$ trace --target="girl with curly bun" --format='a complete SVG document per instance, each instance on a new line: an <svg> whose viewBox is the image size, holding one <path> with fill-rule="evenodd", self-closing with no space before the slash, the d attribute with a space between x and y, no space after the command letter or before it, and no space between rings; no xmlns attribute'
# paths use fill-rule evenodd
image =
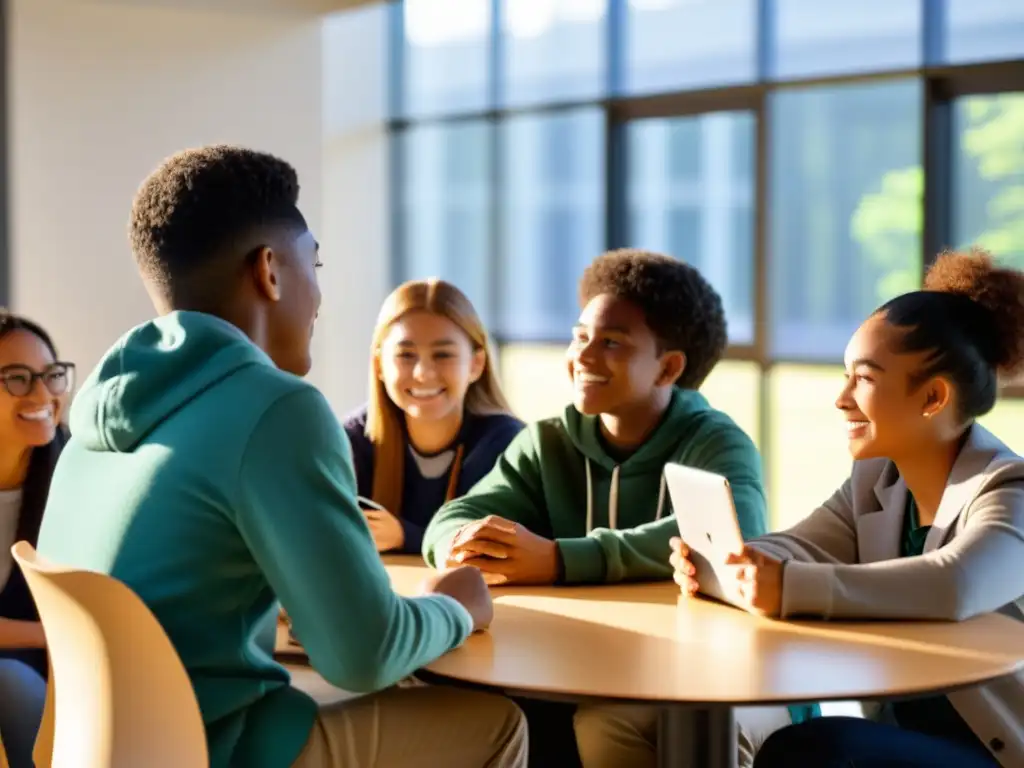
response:
<svg viewBox="0 0 1024 768"><path fill-rule="evenodd" d="M742 555L733 557L740 589L753 612L785 618L803 616L842 619L964 620L993 610L1024 620L1024 460L976 421L995 406L999 376L1012 377L1024 368L1024 273L996 265L989 254L976 250L942 254L926 276L924 289L899 296L880 307L854 334L845 352L846 381L835 404L842 413L854 465L850 478L818 509L791 529L752 540ZM825 717L784 728L765 741L754 768L912 767L1024 766L1024 673L1016 677L962 691L892 704L882 710L880 719ZM699 591L685 543L675 540L672 556L676 580L686 595Z"/></svg>

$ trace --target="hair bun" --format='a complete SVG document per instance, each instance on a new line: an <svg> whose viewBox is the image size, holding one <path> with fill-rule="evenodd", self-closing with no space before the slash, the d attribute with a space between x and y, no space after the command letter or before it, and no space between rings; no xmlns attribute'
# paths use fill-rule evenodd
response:
<svg viewBox="0 0 1024 768"><path fill-rule="evenodd" d="M991 365L1002 375L1011 377L1021 372L1024 367L1024 273L1015 269L998 266L990 253L979 248L973 248L967 251L944 251L928 271L924 281L924 290L961 295L972 300L986 310L989 321L981 324L967 324L982 326L971 331L979 349Z"/></svg>

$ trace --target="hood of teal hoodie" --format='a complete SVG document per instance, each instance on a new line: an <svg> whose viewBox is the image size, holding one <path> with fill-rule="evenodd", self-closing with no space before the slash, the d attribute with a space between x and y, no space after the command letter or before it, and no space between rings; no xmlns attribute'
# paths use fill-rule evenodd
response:
<svg viewBox="0 0 1024 768"><path fill-rule="evenodd" d="M179 311L156 319L134 328L117 341L83 383L73 402L69 418L71 434L89 449L97 451L130 452L163 421L208 389L243 368L252 365L273 365L272 360L238 328L219 318L204 313Z"/></svg>
<svg viewBox="0 0 1024 768"><path fill-rule="evenodd" d="M571 404L563 413L562 421L570 440L585 458L586 483L587 487L586 530L589 535L593 527L594 487L592 463L611 473L608 506L609 527L614 530L617 526L620 476L648 475L653 474L660 476L658 500L654 520L660 519L664 513L666 498L666 483L663 471L665 465L677 453L681 440L693 430L696 416L713 410L704 396L696 391L676 388L661 422L637 451L621 461L608 454L600 438L598 416L583 415Z"/></svg>

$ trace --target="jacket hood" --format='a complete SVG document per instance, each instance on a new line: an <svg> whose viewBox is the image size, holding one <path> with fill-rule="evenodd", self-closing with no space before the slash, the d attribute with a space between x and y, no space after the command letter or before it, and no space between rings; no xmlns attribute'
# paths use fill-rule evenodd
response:
<svg viewBox="0 0 1024 768"><path fill-rule="evenodd" d="M224 320L204 313L179 311L166 315L134 328L117 341L83 383L70 411L70 431L91 451L130 452L162 422L205 391L244 367L274 364L241 330Z"/></svg>
<svg viewBox="0 0 1024 768"><path fill-rule="evenodd" d="M573 444L585 457L609 471L620 465L624 474L642 473L649 472L653 468L661 469L677 449L681 435L685 434L684 424L696 415L711 410L711 406L702 394L693 390L674 389L672 398L661 422L637 451L621 463L607 453L599 435L599 417L582 415L572 404L566 408L562 418L563 424Z"/></svg>
<svg viewBox="0 0 1024 768"><path fill-rule="evenodd" d="M607 453L600 439L598 416L584 416L571 405L567 407L563 415L563 424L573 444L584 455L586 478L586 533L593 531L595 482L591 464L596 464L611 473L608 500L609 529L617 529L620 476L653 475L659 489L653 520L660 520L666 508L666 483L663 472L664 467L676 453L682 436L687 435L686 423L696 415L709 411L711 407L704 396L693 390L674 389L672 398L660 424L637 451L620 463Z"/></svg>

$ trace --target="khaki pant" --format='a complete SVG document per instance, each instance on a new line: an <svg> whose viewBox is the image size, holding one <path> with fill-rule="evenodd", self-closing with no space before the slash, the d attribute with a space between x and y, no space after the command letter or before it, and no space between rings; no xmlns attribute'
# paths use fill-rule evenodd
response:
<svg viewBox="0 0 1024 768"><path fill-rule="evenodd" d="M526 768L528 743L525 718L517 706L505 697L463 689L427 686L410 688L392 688L376 694L321 709L306 746L292 768L517 768Z"/></svg>
<svg viewBox="0 0 1024 768"><path fill-rule="evenodd" d="M577 743L583 768L657 768L656 748L658 708L634 705L580 706L575 713L574 722ZM744 707L735 709L738 737L738 768L751 768L755 754L770 734L792 722L786 707Z"/></svg>

